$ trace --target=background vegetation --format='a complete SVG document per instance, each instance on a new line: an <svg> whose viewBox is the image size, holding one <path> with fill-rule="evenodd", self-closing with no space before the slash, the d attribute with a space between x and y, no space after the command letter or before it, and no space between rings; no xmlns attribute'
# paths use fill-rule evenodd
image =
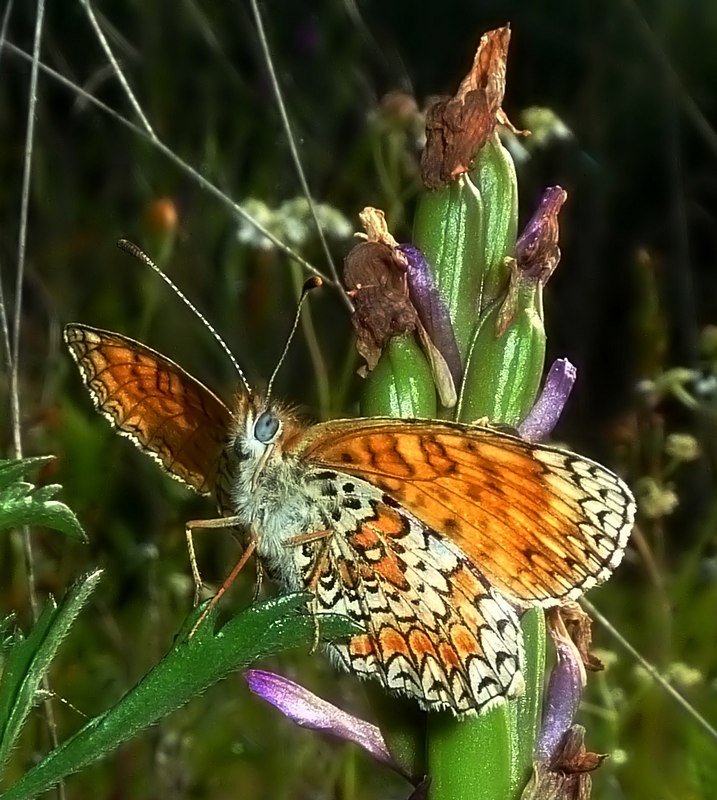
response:
<svg viewBox="0 0 717 800"><path fill-rule="evenodd" d="M715 489L717 321L717 92L717 6L711 3L556 0L549 2L336 3L266 3L267 33L312 193L352 221L365 204L387 209L396 238L408 241L417 181L414 119L381 111L381 98L391 89L413 94L421 108L429 95L452 90L467 69L481 32L510 20L513 32L505 106L516 122L529 106L549 107L564 124L565 134L534 140L519 170L523 216L530 214L545 185L561 184L570 196L561 218L562 262L547 291L548 350L577 364L579 381L558 436L624 472L641 498L641 519L628 558L609 585L591 597L621 632L708 718L717 719L717 574ZM53 670L52 689L70 704L56 703L61 740L131 687L164 653L191 603L192 588L182 532L185 520L212 515L211 507L169 480L94 414L60 340L61 324L75 320L123 332L170 356L228 400L237 376L205 330L151 273L114 248L121 235L135 240L157 259L221 332L252 381L261 387L275 364L293 315L297 273L284 255L240 240L237 216L153 146L47 75L40 75L22 319L21 403L25 452L59 456L41 477L64 484L64 496L91 535L86 547L43 530L34 535L37 591L61 596L77 575L98 565L107 569L90 611L80 617ZM97 11L104 31L159 139L237 202L254 196L273 208L301 194L251 17L243 3L105 2ZM237 675L68 784L69 797L403 798L408 786L350 748L295 728L249 694ZM583 716L591 749L614 754L596 775L595 798L712 798L717 778L716 746L602 629L595 632L607 671L592 677ZM358 388L349 320L337 294L327 290L310 300L315 333L299 337L278 380L277 390L315 416L355 413ZM0 262L5 297L14 289L28 100L29 64L5 47L0 60ZM47 7L41 51L43 61L129 118L135 118L80 3L53 3ZM364 702L351 679L336 676L320 659L299 653L267 665L300 680L341 705L366 714ZM0 616L14 608L22 625L31 623L20 539L0 536ZM204 577L218 583L237 558L237 546L228 534L206 532L197 543ZM18 2L10 13L7 41L30 51L35 5ZM39 711L13 764L19 775L47 746ZM0 375L0 438L3 454L11 451L7 382ZM300 252L323 270L326 261L311 235ZM251 596L249 573L228 602L238 607ZM346 239L331 244L337 261L350 246ZM329 394L322 392L321 372L331 377Z"/></svg>

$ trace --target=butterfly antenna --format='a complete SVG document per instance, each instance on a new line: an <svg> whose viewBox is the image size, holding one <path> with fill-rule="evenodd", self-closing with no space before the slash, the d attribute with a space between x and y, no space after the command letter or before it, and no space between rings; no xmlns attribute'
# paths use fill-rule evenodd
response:
<svg viewBox="0 0 717 800"><path fill-rule="evenodd" d="M134 257L142 263L152 269L174 292L190 310L203 324L215 339L227 356L238 374L247 393L251 394L251 388L242 370L225 341L207 319L179 288L147 255L144 251L131 241L124 239L120 239L117 245L120 249Z"/></svg>
<svg viewBox="0 0 717 800"><path fill-rule="evenodd" d="M299 323L300 315L301 310L306 297L310 291L321 286L323 282L318 276L314 276L306 280L302 288L293 324L290 332L288 336L282 353L273 372L269 381L266 393L266 399L270 397L275 378L284 361L293 338Z"/></svg>

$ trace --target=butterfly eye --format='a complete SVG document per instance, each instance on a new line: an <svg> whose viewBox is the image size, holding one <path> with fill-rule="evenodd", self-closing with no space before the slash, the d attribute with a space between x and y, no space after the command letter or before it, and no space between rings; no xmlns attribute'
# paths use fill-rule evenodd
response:
<svg viewBox="0 0 717 800"><path fill-rule="evenodd" d="M254 435L257 440L264 444L268 444L275 438L280 426L280 419L271 411L264 411L256 420L254 427Z"/></svg>

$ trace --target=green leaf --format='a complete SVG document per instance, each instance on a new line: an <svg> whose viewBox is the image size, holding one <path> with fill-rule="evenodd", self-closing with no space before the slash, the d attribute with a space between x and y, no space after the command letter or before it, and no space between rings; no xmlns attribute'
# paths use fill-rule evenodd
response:
<svg viewBox="0 0 717 800"><path fill-rule="evenodd" d="M30 470L36 466L47 463L53 460L53 456L40 456L21 459L11 459L13 460L0 459L0 492L20 478L25 476Z"/></svg>
<svg viewBox="0 0 717 800"><path fill-rule="evenodd" d="M27 638L18 631L2 644L3 655L2 672L0 679L0 775L2 775L12 748L30 712L37 702L38 689L62 641L68 633L71 625L101 578L101 570L86 575L73 585L59 606L50 598ZM3 621L0 631L9 623L10 617Z"/></svg>
<svg viewBox="0 0 717 800"><path fill-rule="evenodd" d="M36 457L16 460L0 460L0 529L16 528L25 525L48 527L85 542L87 537L73 512L62 502L52 499L62 489L59 485L53 484L37 488L32 484L21 480L25 474L39 464L47 463L53 457Z"/></svg>
<svg viewBox="0 0 717 800"><path fill-rule="evenodd" d="M214 632L215 613L210 613L191 638L186 638L204 608L199 606L187 619L173 648L146 676L115 705L88 723L27 773L3 795L3 800L23 800L37 796L67 776L104 756L140 731L153 724L235 670L243 670L255 661L297 646L312 647L315 636L315 618L305 608L310 596L302 594L292 594L253 606L235 617L218 632ZM320 633L323 639L332 639L357 633L362 630L348 619L334 615L320 615Z"/></svg>

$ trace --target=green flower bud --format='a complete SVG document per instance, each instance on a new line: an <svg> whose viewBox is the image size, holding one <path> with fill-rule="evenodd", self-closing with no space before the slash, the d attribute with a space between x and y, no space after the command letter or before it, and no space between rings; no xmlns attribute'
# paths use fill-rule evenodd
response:
<svg viewBox="0 0 717 800"><path fill-rule="evenodd" d="M414 242L434 268L438 290L448 308L461 358L465 360L474 328L482 281L479 260L483 251L483 201L475 186L467 177L463 176L447 186L423 194L419 201L414 222Z"/></svg>
<svg viewBox="0 0 717 800"><path fill-rule="evenodd" d="M511 156L501 143L497 133L493 133L477 156L470 176L483 200L483 243L481 274L482 284L477 303L478 309L484 309L504 292L509 279L509 272L506 266L506 258L514 255L516 242L518 218L518 191L515 167Z"/></svg>
<svg viewBox="0 0 717 800"><path fill-rule="evenodd" d="M545 358L546 341L542 309L542 283L520 275L513 261L513 278L509 292L502 301L497 301L485 311L480 321L471 345L459 406L459 418L463 421L473 421L486 417L492 421L517 426L532 406L540 386Z"/></svg>
<svg viewBox="0 0 717 800"><path fill-rule="evenodd" d="M436 396L432 373L427 360L413 334L409 333L392 338L384 350L375 368L367 377L362 389L361 402L361 415L366 416L387 416L407 418L434 418L436 414Z"/></svg>

